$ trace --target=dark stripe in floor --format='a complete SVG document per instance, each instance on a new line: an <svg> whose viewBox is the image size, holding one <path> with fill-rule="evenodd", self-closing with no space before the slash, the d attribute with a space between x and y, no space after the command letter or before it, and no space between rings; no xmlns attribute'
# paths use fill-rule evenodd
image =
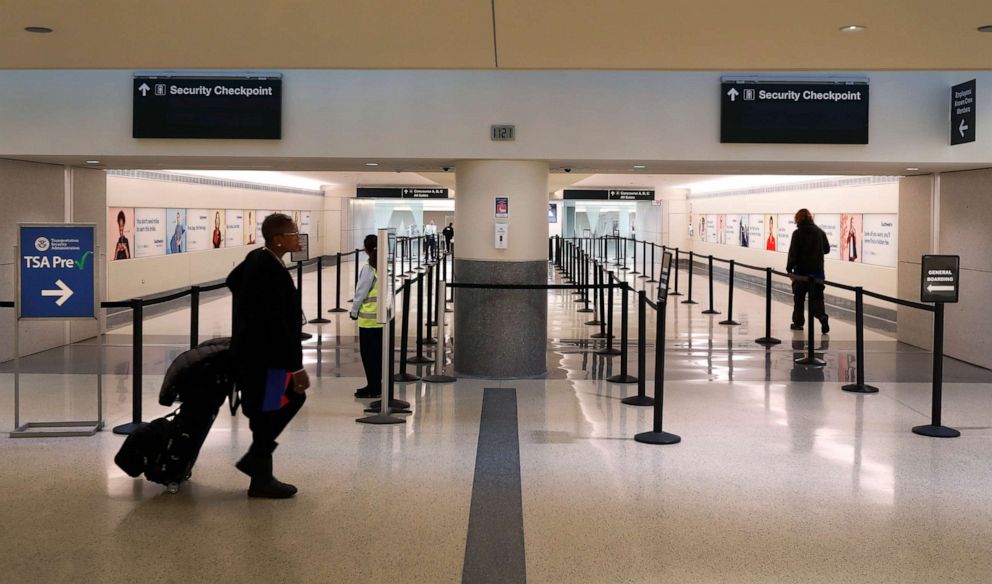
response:
<svg viewBox="0 0 992 584"><path fill-rule="evenodd" d="M516 393L514 388L485 388L484 393L462 580L463 584L484 584L488 583L517 584L526 582L526 574Z"/></svg>

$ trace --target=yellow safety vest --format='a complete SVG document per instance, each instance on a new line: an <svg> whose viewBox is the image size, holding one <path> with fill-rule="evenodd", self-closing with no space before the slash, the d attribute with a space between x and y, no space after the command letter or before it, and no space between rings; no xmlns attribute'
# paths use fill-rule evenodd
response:
<svg viewBox="0 0 992 584"><path fill-rule="evenodd" d="M378 281L376 269L369 264L369 266L372 270L374 279L372 288L364 302L360 305L358 316L358 326L361 328L383 328L384 325L377 322L377 311Z"/></svg>

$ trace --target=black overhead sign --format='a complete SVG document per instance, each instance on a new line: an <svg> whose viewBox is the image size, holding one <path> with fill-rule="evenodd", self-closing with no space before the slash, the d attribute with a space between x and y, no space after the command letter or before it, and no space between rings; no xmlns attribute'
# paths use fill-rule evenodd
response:
<svg viewBox="0 0 992 584"><path fill-rule="evenodd" d="M837 82L826 80L820 82L740 80L724 79L721 84L721 143L849 144L867 144L869 137L869 86L866 80Z"/></svg>
<svg viewBox="0 0 992 584"><path fill-rule="evenodd" d="M563 195L564 200L602 200L625 201L653 201L655 197L655 191L643 189L565 189Z"/></svg>
<svg viewBox="0 0 992 584"><path fill-rule="evenodd" d="M137 138L199 139L268 139L277 140L281 138L281 100L282 80L277 78L211 78L138 76L133 79L133 114L132 137Z"/></svg>
<svg viewBox="0 0 992 584"><path fill-rule="evenodd" d="M429 199L448 198L449 189L445 188L421 187L357 187L357 198L396 198Z"/></svg>
<svg viewBox="0 0 992 584"><path fill-rule="evenodd" d="M921 276L921 302L954 303L958 302L959 288L959 256L945 255L924 255L922 259Z"/></svg>
<svg viewBox="0 0 992 584"><path fill-rule="evenodd" d="M951 146L976 141L976 79L953 86L951 90Z"/></svg>

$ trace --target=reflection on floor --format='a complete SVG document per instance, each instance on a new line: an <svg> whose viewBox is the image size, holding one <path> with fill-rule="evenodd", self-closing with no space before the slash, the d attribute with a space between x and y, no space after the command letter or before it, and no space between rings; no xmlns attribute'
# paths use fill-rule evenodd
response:
<svg viewBox="0 0 992 584"><path fill-rule="evenodd" d="M961 438L945 441L913 435L909 429L930 419L930 354L869 330L866 344L867 381L881 387L878 395L850 395L838 388L854 378L855 334L850 323L835 321L829 336L816 335L815 353L828 362L821 370L794 365L794 357L805 352L805 335L788 330L789 306L773 304L772 334L785 342L767 351L752 340L765 333L762 297L738 291L734 327L716 324L726 316L701 315L702 306L668 304L664 428L684 438L674 447L634 443L633 434L651 429L652 409L624 406L619 400L636 392L636 385L604 381L621 370L621 357L596 354L606 345L572 293L549 293L548 378L511 381L461 379L454 384L398 383L399 396L414 403L406 424L388 428L354 424L364 404L350 395L363 382L354 324L344 315L328 315L332 324L308 327L305 357L315 381L305 408L279 441L276 474L302 489L294 501L247 500L245 479L231 465L251 441L246 419L221 412L188 485L177 495L122 474L111 460L122 439L105 431L92 438L0 440L4 582L128 582L132 581L291 582L607 582L988 582L992 577L992 482L987 471L992 427L992 373L946 358L943 421L963 431ZM98 345L92 341L22 359L22 420L92 417ZM189 309L179 308L145 322L142 383L145 420L167 412L155 404L158 384L167 365L189 343ZM108 423L118 425L131 417L131 331L127 326L106 336L103 375ZM202 306L200 338L227 334L230 303L223 296ZM0 368L0 426L12 427L12 363ZM627 373L638 376L636 304L630 302ZM647 393L654 389L654 314L649 310L645 348ZM304 305L314 307L312 273L304 283ZM418 376L432 371L431 366L407 366ZM715 297L725 299L726 288L717 283Z"/></svg>

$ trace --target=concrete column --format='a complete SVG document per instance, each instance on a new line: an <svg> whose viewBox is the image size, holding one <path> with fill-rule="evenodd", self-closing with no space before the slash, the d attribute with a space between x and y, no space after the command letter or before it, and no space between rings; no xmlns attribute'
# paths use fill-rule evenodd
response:
<svg viewBox="0 0 992 584"><path fill-rule="evenodd" d="M456 164L455 256L454 276L456 282L498 284L544 284L547 280L547 239L548 163L529 161L463 161ZM458 377L511 378L541 377L546 373L547 311L547 292L543 290L495 290L459 289L455 291L454 368ZM497 249L495 242L495 197L509 198L508 240L507 249Z"/></svg>

